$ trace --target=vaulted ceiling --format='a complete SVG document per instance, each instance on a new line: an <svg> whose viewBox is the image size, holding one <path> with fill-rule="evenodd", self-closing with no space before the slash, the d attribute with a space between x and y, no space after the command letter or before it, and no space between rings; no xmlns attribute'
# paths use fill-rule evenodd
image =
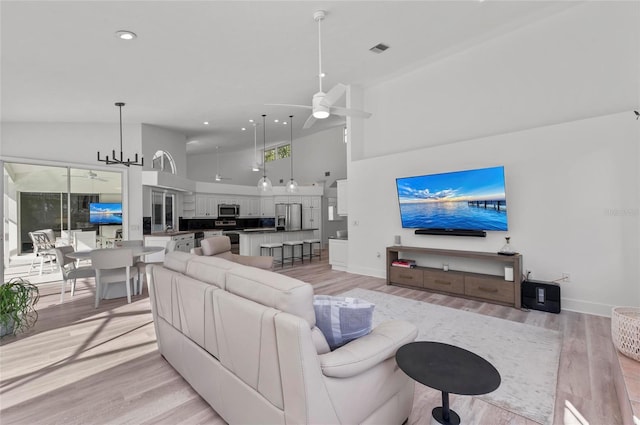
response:
<svg viewBox="0 0 640 425"><path fill-rule="evenodd" d="M224 147L228 150L252 149L255 137L249 119L261 121L260 114L267 114L267 129L269 140L289 140L289 128L272 120L294 115L295 138L344 123L338 116L318 122L309 131L301 128L309 113L303 109L269 106L265 103L310 104L313 94L318 91L318 29L312 13L319 9L328 11L322 26L322 54L325 90L338 83L368 86L440 59L571 6L570 1L461 1L154 1L1 1L0 6L2 59L1 68L2 122L118 122L117 100L127 103L122 114L125 123L146 123L180 131L187 136L187 152L191 154ZM129 30L138 34L136 40L125 42L114 36L117 30ZM372 53L369 49L380 42L391 47L382 54Z"/></svg>

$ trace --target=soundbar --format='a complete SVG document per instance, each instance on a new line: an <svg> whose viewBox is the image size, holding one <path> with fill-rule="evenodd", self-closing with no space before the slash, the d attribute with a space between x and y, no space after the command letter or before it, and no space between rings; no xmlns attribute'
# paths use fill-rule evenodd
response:
<svg viewBox="0 0 640 425"><path fill-rule="evenodd" d="M486 237L486 232L481 230L459 229L435 228L424 228L422 229L416 229L414 233L417 235L436 235L459 236L485 237Z"/></svg>

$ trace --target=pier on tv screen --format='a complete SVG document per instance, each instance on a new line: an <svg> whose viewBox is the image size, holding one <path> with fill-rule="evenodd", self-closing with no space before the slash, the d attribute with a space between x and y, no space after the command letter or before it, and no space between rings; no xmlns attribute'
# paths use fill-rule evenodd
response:
<svg viewBox="0 0 640 425"><path fill-rule="evenodd" d="M93 224L101 224L105 225L110 224L122 224L122 203L90 203L89 208L89 221Z"/></svg>
<svg viewBox="0 0 640 425"><path fill-rule="evenodd" d="M504 166L494 167L409 177L397 178L396 183L402 223L402 228L460 229L471 230L508 231Z"/></svg>

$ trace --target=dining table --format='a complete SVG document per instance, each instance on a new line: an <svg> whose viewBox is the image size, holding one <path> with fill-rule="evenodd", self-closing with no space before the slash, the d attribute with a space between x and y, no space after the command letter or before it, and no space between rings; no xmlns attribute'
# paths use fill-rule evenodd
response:
<svg viewBox="0 0 640 425"><path fill-rule="evenodd" d="M142 257L146 255L156 253L164 250L165 248L158 246L130 246L126 247L122 247L106 248L109 249L127 249L131 250L134 261L138 257ZM102 299L110 299L126 297L126 288L124 280L121 284L119 283L111 284L107 286L106 291ZM67 257L77 260L90 260L92 250L82 250L71 252L66 254Z"/></svg>
<svg viewBox="0 0 640 425"><path fill-rule="evenodd" d="M132 250L132 254L134 258L162 251L165 248L158 246L129 246L127 247L122 247L106 248L109 249L128 249ZM90 254L92 250L81 250L65 254L67 257L78 260L90 260Z"/></svg>

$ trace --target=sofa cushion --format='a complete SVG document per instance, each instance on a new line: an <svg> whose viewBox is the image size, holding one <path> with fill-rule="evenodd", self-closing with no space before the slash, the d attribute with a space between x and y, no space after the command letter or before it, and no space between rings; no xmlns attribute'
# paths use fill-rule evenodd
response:
<svg viewBox="0 0 640 425"><path fill-rule="evenodd" d="M301 317L309 323L311 329L315 324L315 316L313 306L313 287L308 283L273 272L252 267L238 265L227 272L226 291L266 306Z"/></svg>
<svg viewBox="0 0 640 425"><path fill-rule="evenodd" d="M325 295L316 295L313 302L316 318L317 325L323 333L332 351L333 350L353 340L370 333L372 328L372 316L375 305L367 301L348 297L336 297Z"/></svg>
<svg viewBox="0 0 640 425"><path fill-rule="evenodd" d="M231 247L230 238L227 236L214 236L212 237L203 239L201 242L201 246L203 255L207 256L211 256L220 254L226 252L231 252Z"/></svg>
<svg viewBox="0 0 640 425"><path fill-rule="evenodd" d="M191 277L216 286L222 289L225 289L227 280L226 275L227 271L235 267L241 267L235 263L226 260L222 258L216 257L198 256L189 254L190 258L184 273Z"/></svg>
<svg viewBox="0 0 640 425"><path fill-rule="evenodd" d="M185 252L177 251L172 251L165 255L163 264L165 268L181 273L185 273L187 268L187 264L193 255Z"/></svg>

